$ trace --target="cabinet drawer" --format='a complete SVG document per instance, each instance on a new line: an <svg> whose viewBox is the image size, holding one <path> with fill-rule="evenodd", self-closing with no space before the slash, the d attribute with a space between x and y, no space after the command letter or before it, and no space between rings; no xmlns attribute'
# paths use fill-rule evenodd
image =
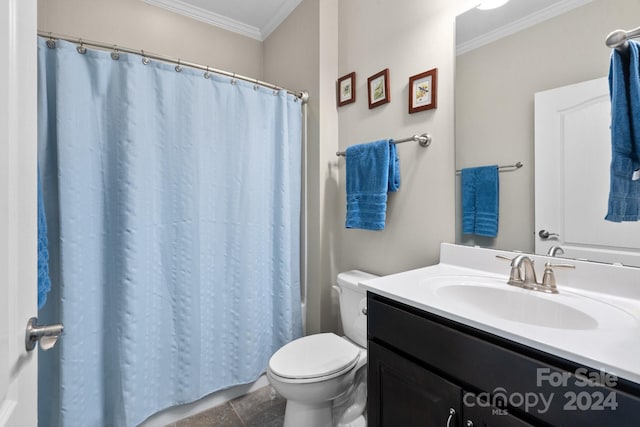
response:
<svg viewBox="0 0 640 427"><path fill-rule="evenodd" d="M488 392L495 396L505 396L510 410L527 419L539 420L557 426L599 426L608 425L637 427L640 410L640 399L616 388L602 385L587 385L574 374L580 366L564 360L561 367L544 362L537 358L541 352L526 347L382 297L368 293L368 335L370 340L394 349L418 361L433 371L471 391Z"/></svg>

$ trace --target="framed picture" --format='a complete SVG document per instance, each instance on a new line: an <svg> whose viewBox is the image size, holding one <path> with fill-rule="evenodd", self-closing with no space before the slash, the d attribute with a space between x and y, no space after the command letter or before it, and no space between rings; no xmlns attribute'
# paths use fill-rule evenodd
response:
<svg viewBox="0 0 640 427"><path fill-rule="evenodd" d="M389 70L388 68L379 72L368 78L368 92L369 110L383 104L390 102Z"/></svg>
<svg viewBox="0 0 640 427"><path fill-rule="evenodd" d="M437 108L437 68L409 77L409 114L426 110Z"/></svg>
<svg viewBox="0 0 640 427"><path fill-rule="evenodd" d="M337 82L337 104L339 107L351 103L355 102L356 98L356 89L355 84L356 80L356 76L355 71L344 76L339 78Z"/></svg>

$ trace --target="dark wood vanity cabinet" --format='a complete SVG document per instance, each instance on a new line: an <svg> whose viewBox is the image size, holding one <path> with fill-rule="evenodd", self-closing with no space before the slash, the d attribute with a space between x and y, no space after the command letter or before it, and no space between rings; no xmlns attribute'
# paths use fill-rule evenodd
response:
<svg viewBox="0 0 640 427"><path fill-rule="evenodd" d="M466 400L475 402L479 397L475 394L466 392L460 387L421 366L374 342L369 342L369 426L401 426L405 427L446 426L459 426L462 418L464 427L529 427L533 425L489 405L468 407L464 407L464 396L468 396Z"/></svg>
<svg viewBox="0 0 640 427"><path fill-rule="evenodd" d="M488 404L485 406L473 405L475 406L464 406L465 401L475 402L480 401L486 402L479 396L473 393L465 392L465 397L463 397L462 418L463 422L461 426L466 427L530 427L534 425L508 413L504 408L492 406Z"/></svg>
<svg viewBox="0 0 640 427"><path fill-rule="evenodd" d="M383 347L373 342L369 342L368 350L369 358L369 369L368 373L369 389L368 404L370 408L368 422L370 426L401 426L406 427L445 426L448 418L450 409L458 410L461 399L461 388L426 369Z"/></svg>
<svg viewBox="0 0 640 427"><path fill-rule="evenodd" d="M463 427L525 427L529 426L640 427L640 386L551 355L368 292L368 422L370 427L422 426Z"/></svg>

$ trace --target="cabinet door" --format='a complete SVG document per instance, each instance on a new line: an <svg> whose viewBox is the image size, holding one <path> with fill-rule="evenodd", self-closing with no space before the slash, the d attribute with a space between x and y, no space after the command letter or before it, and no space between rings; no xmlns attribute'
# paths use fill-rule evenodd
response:
<svg viewBox="0 0 640 427"><path fill-rule="evenodd" d="M474 394L465 392L463 400L463 427L533 427L534 425L526 422L510 414L504 409L500 409L489 405L485 405L483 401L477 398Z"/></svg>
<svg viewBox="0 0 640 427"><path fill-rule="evenodd" d="M395 427L399 426L406 427L418 426L445 427L459 426L462 392L461 388L449 382L424 368L381 346L369 341L368 346L369 359L368 364L368 388L369 392L368 411L369 427Z"/></svg>

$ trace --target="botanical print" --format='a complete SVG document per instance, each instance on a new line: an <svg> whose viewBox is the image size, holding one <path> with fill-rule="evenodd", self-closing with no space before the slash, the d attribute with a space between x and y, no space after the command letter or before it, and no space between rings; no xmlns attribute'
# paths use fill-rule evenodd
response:
<svg viewBox="0 0 640 427"><path fill-rule="evenodd" d="M368 87L369 109L374 108L383 104L390 102L389 72L388 68L375 74L368 78Z"/></svg>
<svg viewBox="0 0 640 427"><path fill-rule="evenodd" d="M340 100L341 102L349 100L351 98L352 90L351 80L349 79L350 80L345 80L341 82L340 93Z"/></svg>
<svg viewBox="0 0 640 427"><path fill-rule="evenodd" d="M376 102L377 101L382 99L385 97L384 78L385 77L381 77L371 82L372 88L373 97L372 101Z"/></svg>
<svg viewBox="0 0 640 427"><path fill-rule="evenodd" d="M336 93L337 103L338 107L346 105L355 102L356 96L356 91L355 80L356 76L355 71L339 78L337 81L336 89Z"/></svg>

